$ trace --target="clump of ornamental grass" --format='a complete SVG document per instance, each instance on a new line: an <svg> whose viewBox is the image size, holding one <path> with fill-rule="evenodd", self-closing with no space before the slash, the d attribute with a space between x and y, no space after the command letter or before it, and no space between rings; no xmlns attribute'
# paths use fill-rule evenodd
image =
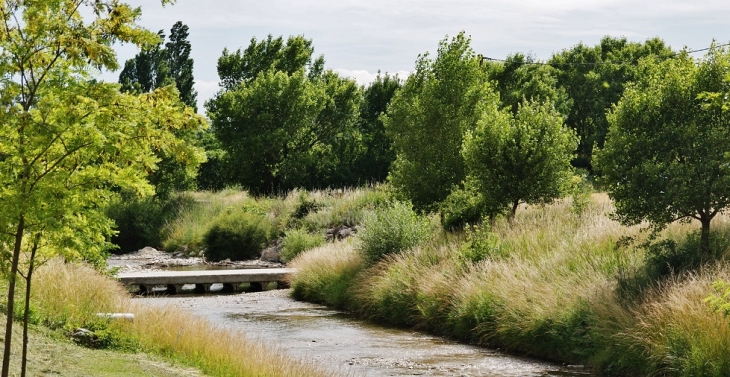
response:
<svg viewBox="0 0 730 377"><path fill-rule="evenodd" d="M427 217L420 216L414 211L409 203L396 201L388 205L366 213L363 220L363 228L358 234L358 249L369 263L374 263L388 255L401 253L426 241L435 227L433 221Z"/></svg>
<svg viewBox="0 0 730 377"><path fill-rule="evenodd" d="M454 257L453 243L430 242L403 253L389 255L359 276L353 292L355 296L353 309L370 319L394 325L409 325L425 329L440 330L451 308L451 298L454 292L453 283L463 275L463 271L458 261Z"/></svg>
<svg viewBox="0 0 730 377"><path fill-rule="evenodd" d="M353 246L352 242L348 240L332 243L328 243L323 246L301 253L288 265L297 270L296 274L291 278L292 296L297 299L320 303L342 309L350 307L352 298L351 289L355 283L356 277L366 266L364 258Z"/></svg>
<svg viewBox="0 0 730 377"><path fill-rule="evenodd" d="M248 340L244 333L214 326L205 320L173 307L146 306L130 300L127 292L119 283L85 265L53 260L37 270L33 288L33 303L42 322L65 331L77 327L90 328L104 343L95 346L154 353L196 368L211 376L319 376L336 375L310 364L293 359L256 341ZM133 322L108 320L96 316L101 312L130 312L136 316Z"/></svg>
<svg viewBox="0 0 730 377"><path fill-rule="evenodd" d="M594 330L598 339L602 340L601 347L592 359L593 363L603 370L616 373L637 375L662 374L681 376L725 376L730 370L730 360L726 357L730 351L730 320L721 313L714 311L704 299L713 292L712 283L718 279L728 279L730 275L730 266L722 264L674 276L650 288L641 301L628 306L615 299L611 291L607 292L591 305L599 319Z"/></svg>

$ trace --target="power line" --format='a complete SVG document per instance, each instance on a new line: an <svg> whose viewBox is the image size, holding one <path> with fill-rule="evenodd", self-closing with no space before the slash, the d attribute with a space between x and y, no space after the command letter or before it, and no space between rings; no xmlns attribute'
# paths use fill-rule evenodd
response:
<svg viewBox="0 0 730 377"><path fill-rule="evenodd" d="M537 65L560 66L575 66L598 65L620 64L631 63L637 63L636 59L632 60L618 61L587 62L560 63L540 62L522 62L523 65ZM730 46L730 42L725 44L717 45L694 50L675 52L671 55L676 56L681 52L689 54L706 51L716 48ZM493 58L484 56L479 53L478 58L480 62L484 61L507 62L506 59Z"/></svg>

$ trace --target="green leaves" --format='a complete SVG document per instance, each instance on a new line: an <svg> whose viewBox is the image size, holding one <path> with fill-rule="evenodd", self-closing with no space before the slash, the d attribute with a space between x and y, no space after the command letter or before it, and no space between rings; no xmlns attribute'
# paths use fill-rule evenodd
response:
<svg viewBox="0 0 730 377"><path fill-rule="evenodd" d="M445 39L440 42L437 59L431 60L427 54L418 57L415 71L396 94L382 119L397 156L392 166L389 178L394 187L419 209L432 208L447 197L454 185L458 185L465 177L465 165L460 153L463 133L475 128L480 115L480 108L483 104L497 101L497 97L487 83L487 78L470 46L470 39L462 32L450 40Z"/></svg>
<svg viewBox="0 0 730 377"><path fill-rule="evenodd" d="M702 61L695 62L685 54L661 63L649 58L640 63L639 68L643 73L635 84L629 87L608 118L610 126L606 146L599 154L598 165L609 194L616 202L616 214L623 223L632 224L648 221L659 228L673 221L685 218L693 218L702 222L703 234L701 243L703 250L709 251L709 225L714 216L730 204L730 175L725 154L730 148L730 114L715 106L704 106L699 96L704 92L722 92L727 85L724 80L730 57L724 49L712 49Z"/></svg>
<svg viewBox="0 0 730 377"><path fill-rule="evenodd" d="M239 52L231 56L225 51L219 62L219 71L226 88L206 104L217 137L228 154L234 182L257 193L274 192L300 187L309 188L341 185L339 175L349 167L346 162L349 155L358 155L361 137L355 126L362 95L360 88L350 79L342 78L330 70L307 74L302 66L310 58L304 59L302 54L311 54L311 41L291 37L285 46L281 39L270 39L259 44L254 40L242 57ZM259 71L262 64L271 64L268 68Z"/></svg>
<svg viewBox="0 0 730 377"><path fill-rule="evenodd" d="M570 160L577 145L577 139L572 132L564 126L562 116L548 103L522 102L514 116L510 112L497 110L493 105L482 113L482 118L474 131L466 134L462 151L470 176L474 178L487 203L487 213L494 214L508 210L512 219L519 203L541 204L548 203L564 194L572 171Z"/></svg>

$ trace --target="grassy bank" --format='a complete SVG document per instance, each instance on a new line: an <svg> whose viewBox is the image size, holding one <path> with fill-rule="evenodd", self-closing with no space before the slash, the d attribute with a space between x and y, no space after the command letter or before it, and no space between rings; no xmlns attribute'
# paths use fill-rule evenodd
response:
<svg viewBox="0 0 730 377"><path fill-rule="evenodd" d="M295 297L346 309L381 323L411 326L485 345L496 346L516 352L573 364L584 364L608 374L622 375L719 376L730 374L730 321L703 300L713 293L712 281L730 278L730 267L727 263L730 228L727 217L717 218L713 223L714 255L698 259L697 224L673 224L656 239L638 227L626 228L611 220L612 204L604 194L594 194L583 212L571 211L570 200L543 207L520 208L513 225L498 219L490 229L478 229L460 234L439 233L419 246L372 264L364 258L362 241L326 245L300 255L290 264L300 270L292 282Z"/></svg>
<svg viewBox="0 0 730 377"><path fill-rule="evenodd" d="M151 246L171 252L180 251L193 256L205 249L207 260L242 260L258 258L262 249L278 241L283 243L282 257L286 262L305 249L324 244L326 230L343 226L354 227L360 224L365 212L386 203L390 194L381 186L368 189L344 190L293 191L284 196L254 197L243 191L230 189L215 193L205 192L190 192L177 194L164 203L142 203L133 201L114 203L106 210L118 225L119 235L115 238L123 252L135 251L143 246ZM159 209L156 214L146 214L141 208Z"/></svg>
<svg viewBox="0 0 730 377"><path fill-rule="evenodd" d="M64 263L60 261L52 261L37 271L32 293L33 301L32 320L40 330L54 337L65 338L76 328L82 327L94 331L95 339L87 343L88 347L114 350L130 353L133 365L135 359L145 359L145 353L172 363L198 369L207 376L321 376L334 375L311 364L295 360L257 341L248 340L243 333L217 327L202 319L175 308L148 307L135 303L117 282L84 265ZM88 360L97 367L97 372L86 375L135 375L124 371L114 374L121 367L102 353L107 351L96 351L102 360ZM132 322L102 319L97 316L98 312L127 312L135 314L136 319ZM45 343L31 338L30 349L38 355ZM151 363L136 363L146 370L155 370L144 366Z"/></svg>

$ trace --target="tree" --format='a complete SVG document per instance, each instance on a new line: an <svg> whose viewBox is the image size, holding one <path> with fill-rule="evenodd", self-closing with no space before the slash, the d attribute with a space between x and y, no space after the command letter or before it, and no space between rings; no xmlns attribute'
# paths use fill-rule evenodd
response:
<svg viewBox="0 0 730 377"><path fill-rule="evenodd" d="M319 188L338 185L346 178L340 176L347 164L342 162L359 147L361 137L354 126L361 99L361 91L353 80L342 78L333 71L323 69L323 58L311 61L311 41L300 36L292 37L284 44L281 37L275 39L270 37L260 43L254 38L244 53L238 52L231 54L225 50L217 65L223 88L206 106L217 138L226 152L233 182L258 193L269 193L296 188Z"/></svg>
<svg viewBox="0 0 730 377"><path fill-rule="evenodd" d="M430 59L428 53L418 56L415 71L396 94L387 112L382 118L388 136L396 153L396 159L392 164L389 179L393 186L418 209L431 209L448 196L454 186L459 186L466 176L465 164L460 153L464 133L475 128L480 115L480 106L499 100L488 84L486 75L470 46L470 39L462 32L449 41L448 37L440 42L436 59Z"/></svg>
<svg viewBox="0 0 730 377"><path fill-rule="evenodd" d="M165 36L162 30L157 33L161 41L152 45L146 47L133 58L126 61L123 69L120 74L119 83L122 84L122 89L127 92L146 93L158 88L171 84L168 74L168 67L165 58L165 50L161 48Z"/></svg>
<svg viewBox="0 0 730 377"><path fill-rule="evenodd" d="M197 113L197 93L194 87L193 67L194 61L190 57L191 49L191 45L188 39L188 26L179 21L172 26L170 34L169 41L165 45L164 53L168 70L167 75L174 81L180 97L181 101L188 106L193 108Z"/></svg>
<svg viewBox="0 0 730 377"><path fill-rule="evenodd" d="M386 132L381 115L385 113L397 90L402 86L402 82L396 75L392 76L388 74L382 75L378 73L376 80L366 87L363 93L363 100L357 125L363 138L363 152L354 163L353 169L357 169L357 183L370 182L381 182L386 179L390 165L395 159L395 153L391 147L391 141Z"/></svg>
<svg viewBox="0 0 730 377"><path fill-rule="evenodd" d="M153 152L160 149L184 162L196 163L202 152L175 136L177 132L202 129L205 121L179 102L177 91L171 86L140 95L125 94L119 91L119 85L99 82L88 75L94 69L117 69L117 64L112 46L117 41L153 47L159 40L157 36L135 25L141 11L113 0L41 1L3 1L0 10L4 21L0 29L0 86L0 118L0 242L8 271L7 311L2 372L3 377L8 376L14 312L16 280L20 273L27 279L26 289L30 292L34 263L39 256L63 255L67 260L85 259L98 262L109 245L107 241L112 232L112 222L104 216L103 205L121 189L142 194L151 194L152 188L146 181L147 172L155 169L158 160ZM21 272L21 256L27 252L28 271ZM24 337L24 350L27 346L27 331ZM84 17L92 17L92 22L85 22ZM20 373L25 374L25 359Z"/></svg>
<svg viewBox="0 0 730 377"><path fill-rule="evenodd" d="M517 114L519 107L525 100L533 102L551 102L558 112L564 116L568 114L573 102L568 96L564 88L558 86L557 78L558 70L546 64L536 62L532 56L517 53L507 57L504 62L488 62L486 68L489 78L493 83L500 96L501 106L510 110L513 115Z"/></svg>
<svg viewBox="0 0 730 377"><path fill-rule="evenodd" d="M653 58L643 59L639 65L638 81L629 86L618 103L608 116L609 127L606 145L597 156L599 172L610 196L615 201L617 218L625 224L637 224L648 220L657 230L672 222L685 219L697 219L701 225L700 249L703 255L710 253L710 225L713 218L730 204L730 171L726 152L730 150L730 114L718 106L713 106L700 97L703 93L726 93L730 85L724 79L730 64L730 55L725 49L713 48L702 60L695 61L685 53L663 62Z"/></svg>
<svg viewBox="0 0 730 377"><path fill-rule="evenodd" d="M227 48L223 50L222 56L218 60L217 69L223 90L232 90L242 83L250 83L261 73L271 70L283 72L290 75L301 69L311 66L310 73L314 78L322 72L324 61L322 55L312 63L312 55L314 51L311 40L306 39L302 36L295 36L289 37L285 44L282 36L275 38L270 34L266 40L258 41L255 37L251 39L250 44L242 54L240 49L234 53L230 53Z"/></svg>
<svg viewBox="0 0 730 377"><path fill-rule="evenodd" d="M558 85L565 89L572 101L572 105L566 119L566 124L576 132L580 138L577 157L573 162L575 166L590 169L594 144L599 148L603 147L608 127L606 113L621 97L627 84L638 79L637 62L643 57L654 56L661 60L674 56L672 50L659 38L648 39L643 43L630 42L623 38L613 38L605 36L596 47L587 46L581 43L573 47L554 54L548 63L558 70Z"/></svg>
<svg viewBox="0 0 730 377"><path fill-rule="evenodd" d="M498 110L495 105L485 109L483 115L474 131L468 131L464 138L463 154L469 174L469 181L473 183L484 198L485 212L490 215L506 211L511 222L520 203L543 204L551 202L565 193L566 184L572 175L570 161L577 144L577 140L572 131L563 126L563 117L554 109L552 102L536 102L524 101L519 104L517 112L513 115L510 110Z"/></svg>
<svg viewBox="0 0 730 377"><path fill-rule="evenodd" d="M193 66L195 62L190 58L191 44L187 39L189 35L188 26L179 21L172 26L169 38L169 42L165 43L165 48L161 48L165 38L165 34L161 29L158 33L160 38L159 42L144 49L133 58L126 61L124 68L120 74L119 81L124 91L145 93L167 85L175 84L182 102L197 111L197 93L194 88Z"/></svg>
<svg viewBox="0 0 730 377"><path fill-rule="evenodd" d="M162 47L165 37L162 30L158 32L160 40L156 43L145 48L132 59L127 60L119 78L123 90L127 92L142 93L147 93L155 89L170 85L174 85L177 89L182 102L197 112L197 93L194 89L193 66L193 60L190 56L191 46L188 40L188 27L179 21L172 26L169 41ZM194 188L198 164L182 164L172 156L160 151L159 155L158 169L151 173L149 179L154 185L156 189L156 196L160 198L168 197L174 190L182 190ZM198 134L193 131L176 135L192 143L197 143L199 138Z"/></svg>

